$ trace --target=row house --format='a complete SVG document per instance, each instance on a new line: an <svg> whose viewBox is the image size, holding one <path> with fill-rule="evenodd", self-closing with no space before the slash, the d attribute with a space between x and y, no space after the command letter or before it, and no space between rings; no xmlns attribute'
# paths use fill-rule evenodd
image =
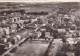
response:
<svg viewBox="0 0 80 56"><path fill-rule="evenodd" d="M17 23L20 19L20 17L12 17L14 18L10 18L12 24L13 23Z"/></svg>

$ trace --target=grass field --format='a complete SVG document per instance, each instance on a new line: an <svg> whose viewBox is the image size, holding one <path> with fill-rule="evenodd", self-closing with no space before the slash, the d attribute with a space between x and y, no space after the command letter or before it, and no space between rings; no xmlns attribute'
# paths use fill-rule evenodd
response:
<svg viewBox="0 0 80 56"><path fill-rule="evenodd" d="M18 48L15 54L13 55L16 56L43 56L46 51L48 47L48 44L38 44L40 43L36 44L32 42L33 43L27 42L22 45L23 46L18 47Z"/></svg>

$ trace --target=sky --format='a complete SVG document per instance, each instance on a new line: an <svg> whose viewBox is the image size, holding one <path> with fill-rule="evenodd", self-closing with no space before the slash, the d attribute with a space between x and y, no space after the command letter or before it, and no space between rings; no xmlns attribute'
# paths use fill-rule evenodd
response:
<svg viewBox="0 0 80 56"><path fill-rule="evenodd" d="M48 2L80 2L80 0L0 0L0 2L31 2L29 3L37 2L41 3Z"/></svg>

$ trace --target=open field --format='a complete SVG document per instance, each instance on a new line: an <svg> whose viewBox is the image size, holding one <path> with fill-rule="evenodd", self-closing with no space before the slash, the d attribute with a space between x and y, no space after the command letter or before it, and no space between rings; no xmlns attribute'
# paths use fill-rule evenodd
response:
<svg viewBox="0 0 80 56"><path fill-rule="evenodd" d="M72 9L76 9L76 10L80 8L79 5L80 3L75 2L73 3L74 2L68 3L69 2L61 3L60 2L58 3L53 2L55 3L34 3L36 4L32 3L31 4L29 3L12 3L6 2L8 3L0 3L0 8L1 10L0 11L9 10L16 10L17 9L18 10L23 9L27 12L41 12L42 11L49 12L57 10L59 10L59 8L64 8L62 9L66 12L70 11ZM67 11L67 10L68 10L69 11Z"/></svg>
<svg viewBox="0 0 80 56"><path fill-rule="evenodd" d="M48 44L38 44L40 43L36 44L32 42L27 42L23 44L19 47L18 48L15 54L13 55L16 56L43 56L46 51L48 47Z"/></svg>

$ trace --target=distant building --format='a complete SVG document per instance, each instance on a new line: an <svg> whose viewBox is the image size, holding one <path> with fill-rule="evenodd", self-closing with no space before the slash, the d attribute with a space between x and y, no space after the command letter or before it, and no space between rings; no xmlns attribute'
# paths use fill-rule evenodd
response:
<svg viewBox="0 0 80 56"><path fill-rule="evenodd" d="M31 15L48 15L48 12L42 12L44 11L40 12L29 12L26 14Z"/></svg>
<svg viewBox="0 0 80 56"><path fill-rule="evenodd" d="M16 22L20 21L20 17L12 17L11 19L10 17L11 23L18 23Z"/></svg>

